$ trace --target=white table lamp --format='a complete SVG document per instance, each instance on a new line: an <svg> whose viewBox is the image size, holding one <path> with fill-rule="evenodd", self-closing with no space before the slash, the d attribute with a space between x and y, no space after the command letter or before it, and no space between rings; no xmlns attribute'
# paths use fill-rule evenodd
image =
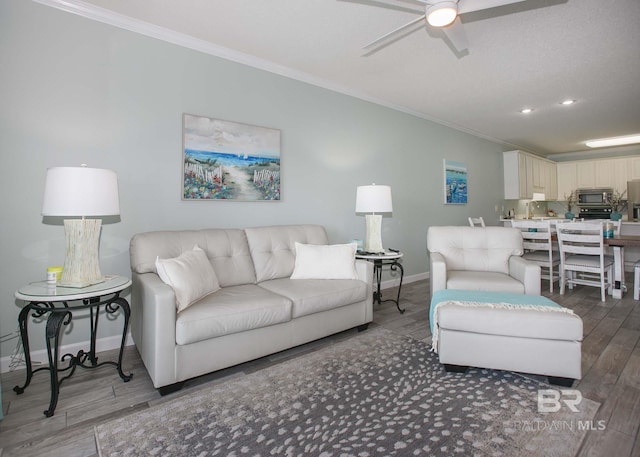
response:
<svg viewBox="0 0 640 457"><path fill-rule="evenodd" d="M364 251L372 253L379 253L384 252L381 237L381 233L382 215L377 213L388 213L392 212L392 199L390 186L373 184L365 186L358 186L356 196L356 213L372 213L365 215L366 225L366 237L364 243Z"/></svg>
<svg viewBox="0 0 640 457"><path fill-rule="evenodd" d="M102 220L98 218L89 219L85 217L113 216L120 215L117 176L113 170L89 168L84 165L80 167L54 167L47 170L42 211L42 215L64 217L66 248L65 260L60 285L79 288L104 281L99 264L99 243Z"/></svg>

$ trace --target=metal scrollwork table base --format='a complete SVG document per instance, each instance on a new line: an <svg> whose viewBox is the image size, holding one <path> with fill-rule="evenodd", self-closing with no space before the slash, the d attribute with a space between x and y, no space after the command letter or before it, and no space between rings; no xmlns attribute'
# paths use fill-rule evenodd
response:
<svg viewBox="0 0 640 457"><path fill-rule="evenodd" d="M374 266L374 278L377 284L377 290L374 291L373 296L373 301L378 304L391 301L395 303L398 310L401 314L405 312L405 309L400 308L399 303L404 271L403 267L399 260L403 257L403 253L394 251L389 253L379 254L356 254L356 258L373 262ZM381 288L382 270L384 266L388 266L390 270L394 272L398 270L400 271L400 280L396 299L390 299L382 300Z"/></svg>
<svg viewBox="0 0 640 457"><path fill-rule="evenodd" d="M32 283L17 290L14 297L27 302L19 314L18 320L26 367L26 380L23 386L15 386L13 390L18 394L22 394L29 385L34 374L45 370L50 372L51 392L49 407L43 414L48 417L53 416L57 405L60 386L62 382L72 376L78 366L91 369L106 365L114 365L123 381L127 382L132 379L133 373L125 374L122 370L122 361L130 315L130 305L119 293L131 285L131 280L121 276L106 276L103 282L82 288L74 288L51 285L45 281ZM114 314L122 310L124 317L123 331L118 361L106 361L99 363L96 354L96 338L99 314L102 306L106 314ZM90 347L88 352L81 350L75 355L69 353L59 356L59 345L61 330L72 322L74 312L86 311L88 308L91 328ZM29 346L28 326L29 314L34 318L46 318L45 334L48 360L48 366L33 370ZM66 367L60 368L58 362L69 361ZM79 302L72 305L68 302Z"/></svg>

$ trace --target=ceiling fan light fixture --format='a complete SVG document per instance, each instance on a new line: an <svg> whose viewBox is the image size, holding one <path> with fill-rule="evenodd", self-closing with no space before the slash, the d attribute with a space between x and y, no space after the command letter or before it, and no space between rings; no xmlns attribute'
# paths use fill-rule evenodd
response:
<svg viewBox="0 0 640 457"><path fill-rule="evenodd" d="M432 26L437 27L444 27L449 25L454 22L457 16L457 2L453 1L442 1L434 4L428 4L426 10L426 15L428 23Z"/></svg>

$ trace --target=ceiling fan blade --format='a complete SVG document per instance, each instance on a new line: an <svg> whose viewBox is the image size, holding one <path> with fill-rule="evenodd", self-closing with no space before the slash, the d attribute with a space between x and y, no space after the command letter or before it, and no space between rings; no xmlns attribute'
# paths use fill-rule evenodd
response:
<svg viewBox="0 0 640 457"><path fill-rule="evenodd" d="M419 12L425 10L425 6L428 0L339 0L337 1L356 3L403 11L412 12Z"/></svg>
<svg viewBox="0 0 640 457"><path fill-rule="evenodd" d="M411 21L380 37L364 46L363 49L370 49L374 48L394 35L426 19L427 16L423 15Z"/></svg>
<svg viewBox="0 0 640 457"><path fill-rule="evenodd" d="M475 0L459 0L458 5L458 14L462 14L470 12L483 10L493 8L510 4L518 3L527 0L481 0L483 1Z"/></svg>
<svg viewBox="0 0 640 457"><path fill-rule="evenodd" d="M449 26L441 29L453 46L458 52L461 52L468 49L468 42L466 34L463 26L459 18L456 18L454 22Z"/></svg>

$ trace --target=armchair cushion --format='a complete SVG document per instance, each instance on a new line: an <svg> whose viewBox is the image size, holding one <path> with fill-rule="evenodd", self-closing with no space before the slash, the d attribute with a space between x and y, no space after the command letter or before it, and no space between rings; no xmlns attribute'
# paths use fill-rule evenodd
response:
<svg viewBox="0 0 640 457"><path fill-rule="evenodd" d="M524 285L521 281L516 281L510 276L500 273L481 271L450 270L447 274L446 289L472 290L502 292L508 292L520 294L524 294Z"/></svg>
<svg viewBox="0 0 640 457"><path fill-rule="evenodd" d="M523 259L523 242L519 229L500 227L433 226L428 229L427 244L430 256L430 275L431 293L444 289L459 289L514 292L521 294L540 295L540 267L536 264Z"/></svg>

